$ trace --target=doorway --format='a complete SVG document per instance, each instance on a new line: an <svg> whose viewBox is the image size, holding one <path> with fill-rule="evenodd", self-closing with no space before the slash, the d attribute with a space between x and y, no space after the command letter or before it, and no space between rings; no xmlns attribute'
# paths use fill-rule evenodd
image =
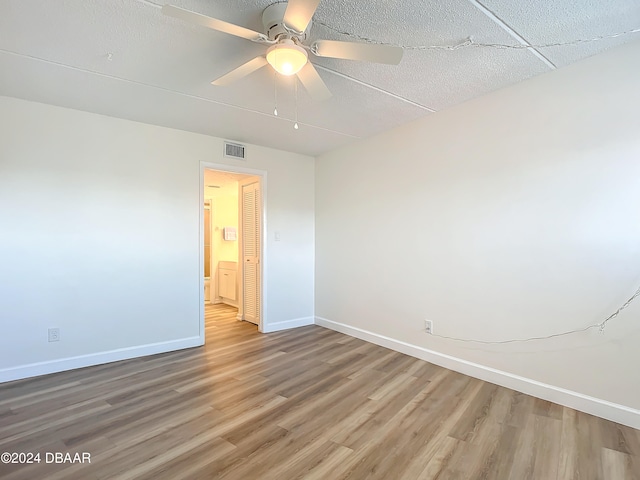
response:
<svg viewBox="0 0 640 480"><path fill-rule="evenodd" d="M207 331L207 320L232 315L238 320L253 324L262 332L264 323L263 310L264 270L263 266L264 194L265 172L237 169L219 165L203 164L201 172L201 280L201 339L205 344Z"/></svg>

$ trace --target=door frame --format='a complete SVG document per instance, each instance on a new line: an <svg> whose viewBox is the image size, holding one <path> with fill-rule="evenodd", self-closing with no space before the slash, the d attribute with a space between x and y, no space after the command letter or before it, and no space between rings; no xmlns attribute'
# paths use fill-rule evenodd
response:
<svg viewBox="0 0 640 480"><path fill-rule="evenodd" d="M215 289L212 287L217 280L216 273L212 268L215 263L215 259L213 253L213 249L210 244L210 259L209 266L210 274L209 281L210 287L209 294L209 298L203 297L205 303L209 303L213 304L214 296L213 294ZM214 233L213 230L213 199L210 199L208 209L209 207L209 218L210 220L209 227L210 242L212 242ZM203 202L203 215L207 208L207 198ZM203 273L203 284L207 280ZM204 236L204 217L203 222L202 230ZM202 250L204 251L204 240ZM203 263L203 270L204 268L204 260ZM204 286L203 289L204 292Z"/></svg>
<svg viewBox="0 0 640 480"><path fill-rule="evenodd" d="M267 271L268 267L266 242L267 222L267 171L238 166L200 161L199 190L199 302L200 322L199 331L200 341L203 346L205 342L205 319L204 296L204 207L204 192L205 170L214 170L232 173L256 176L260 178L261 200L261 223L260 268L260 314L258 330L263 333L268 323L267 296Z"/></svg>

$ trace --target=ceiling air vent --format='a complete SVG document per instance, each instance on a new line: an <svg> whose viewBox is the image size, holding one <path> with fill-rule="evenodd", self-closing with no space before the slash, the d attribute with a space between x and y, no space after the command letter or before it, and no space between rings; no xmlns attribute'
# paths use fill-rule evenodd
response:
<svg viewBox="0 0 640 480"><path fill-rule="evenodd" d="M225 141L224 144L224 156L237 159L245 159L245 146L240 144L233 143Z"/></svg>

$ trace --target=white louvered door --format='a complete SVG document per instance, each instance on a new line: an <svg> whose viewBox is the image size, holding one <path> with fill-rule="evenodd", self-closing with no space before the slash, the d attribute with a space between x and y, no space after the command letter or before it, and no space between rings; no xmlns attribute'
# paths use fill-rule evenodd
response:
<svg viewBox="0 0 640 480"><path fill-rule="evenodd" d="M261 196L258 182L242 186L242 243L243 265L243 309L244 319L255 324L259 324L260 316L260 253L261 249L260 234L261 228L260 221L261 209L260 200Z"/></svg>

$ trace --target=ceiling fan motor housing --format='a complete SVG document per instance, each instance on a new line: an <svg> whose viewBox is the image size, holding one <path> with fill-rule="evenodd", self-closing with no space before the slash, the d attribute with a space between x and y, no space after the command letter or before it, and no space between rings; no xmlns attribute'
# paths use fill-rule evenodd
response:
<svg viewBox="0 0 640 480"><path fill-rule="evenodd" d="M288 37L294 36L300 40L305 40L310 29L312 22L310 21L304 33L293 35L292 31L286 29L283 23L284 15L288 4L285 2L279 2L271 5L266 8L263 13L262 20L264 28L264 31L270 40L277 40L279 36L284 34Z"/></svg>

